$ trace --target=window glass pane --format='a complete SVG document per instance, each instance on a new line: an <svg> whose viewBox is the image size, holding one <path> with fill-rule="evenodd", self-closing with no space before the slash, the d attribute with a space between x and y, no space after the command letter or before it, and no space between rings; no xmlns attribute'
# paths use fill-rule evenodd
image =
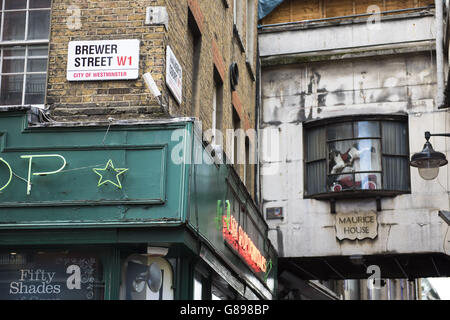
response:
<svg viewBox="0 0 450 320"><path fill-rule="evenodd" d="M44 104L45 97L45 93L46 75L44 74L39 74L35 75L27 75L26 82L25 100L25 104Z"/></svg>
<svg viewBox="0 0 450 320"><path fill-rule="evenodd" d="M395 155L408 155L407 136L407 132L406 123L400 122L395 122L383 121L382 124L382 132L383 140L382 138L383 152L384 154Z"/></svg>
<svg viewBox="0 0 450 320"><path fill-rule="evenodd" d="M28 59L27 66L27 72L46 72L47 70L47 60L46 58L44 59Z"/></svg>
<svg viewBox="0 0 450 320"><path fill-rule="evenodd" d="M329 143L329 173L331 174L346 173L358 171L380 171L381 169L380 147L379 140L371 139L367 139L363 140L351 140Z"/></svg>
<svg viewBox="0 0 450 320"><path fill-rule="evenodd" d="M354 190L383 190L408 191L410 183L409 178L407 122L394 121L376 121L370 120L331 124L323 127L307 130L305 136L305 154L306 162L305 173L306 195ZM324 144L323 133L325 129L327 141ZM326 144L325 157L322 149Z"/></svg>
<svg viewBox="0 0 450 320"><path fill-rule="evenodd" d="M49 9L44 11L30 11L29 14L28 38L28 40L39 39L49 39L50 17L50 13Z"/></svg>
<svg viewBox="0 0 450 320"><path fill-rule="evenodd" d="M306 165L306 186L307 194L313 194L322 193L326 192L326 161L321 161L312 163Z"/></svg>
<svg viewBox="0 0 450 320"><path fill-rule="evenodd" d="M26 6L27 0L5 0L5 8L6 10L15 9L26 9Z"/></svg>
<svg viewBox="0 0 450 320"><path fill-rule="evenodd" d="M364 140L359 140L354 144L349 152L351 154L353 161L353 165L354 171L381 171L381 165L380 140L370 139Z"/></svg>
<svg viewBox="0 0 450 320"><path fill-rule="evenodd" d="M382 188L381 183L381 174L375 173L366 173L362 174L355 174L355 189L362 190L375 190L380 189Z"/></svg>
<svg viewBox="0 0 450 320"><path fill-rule="evenodd" d="M18 46L16 47L8 48L3 50L3 56L6 57L24 57L25 55L25 47Z"/></svg>
<svg viewBox="0 0 450 320"><path fill-rule="evenodd" d="M332 175L328 177L327 182L327 186L329 191L334 192L339 192L348 190L352 190L355 188L354 175L352 174L342 174L340 175Z"/></svg>
<svg viewBox="0 0 450 320"><path fill-rule="evenodd" d="M201 277L199 276L195 276L194 279L194 287L193 300L202 300L202 286Z"/></svg>
<svg viewBox="0 0 450 320"><path fill-rule="evenodd" d="M28 56L47 56L48 54L48 46L44 46L36 47L32 46L34 47L29 47L28 52Z"/></svg>
<svg viewBox="0 0 450 320"><path fill-rule="evenodd" d="M103 266L100 257L96 253L61 251L56 252L36 250L31 251L7 252L0 252L0 300L102 300L104 296Z"/></svg>
<svg viewBox="0 0 450 320"><path fill-rule="evenodd" d="M29 8L50 8L51 6L51 0L30 0Z"/></svg>
<svg viewBox="0 0 450 320"><path fill-rule="evenodd" d="M338 123L340 124L330 125L327 130L327 140L331 140L346 139L353 138L353 134L352 123Z"/></svg>
<svg viewBox="0 0 450 320"><path fill-rule="evenodd" d="M379 137L380 136L379 123L380 122L374 121L361 121L355 123L355 138L375 137Z"/></svg>
<svg viewBox="0 0 450 320"><path fill-rule="evenodd" d="M3 39L4 41L13 40L25 40L25 26L26 12L4 12L4 24Z"/></svg>
<svg viewBox="0 0 450 320"><path fill-rule="evenodd" d="M329 169L328 173L333 174L341 173L346 172L350 172L354 171L353 168L353 163L354 159L352 157L353 152L350 152L355 142L352 140L347 141L341 141L328 144L329 151L328 154L329 165L328 168Z"/></svg>
<svg viewBox="0 0 450 320"><path fill-rule="evenodd" d="M1 79L0 100L0 105L22 105L23 80L23 75L3 75Z"/></svg>
<svg viewBox="0 0 450 320"><path fill-rule="evenodd" d="M326 158L326 149L325 132L325 128L316 128L308 131L306 139L306 160L309 161L324 159Z"/></svg>
<svg viewBox="0 0 450 320"><path fill-rule="evenodd" d="M131 254L123 261L122 268L122 277L120 285L120 300L174 300L173 281L173 273L171 263L167 260L161 257L153 256L149 257L138 254ZM171 260L175 263L174 259Z"/></svg>
<svg viewBox="0 0 450 320"><path fill-rule="evenodd" d="M240 205L240 203L236 197L232 196L231 197L231 214L237 219L239 219Z"/></svg>
<svg viewBox="0 0 450 320"><path fill-rule="evenodd" d="M409 162L407 157L393 157L383 156L383 188L387 190L395 190L399 191L402 190L406 191L409 190Z"/></svg>
<svg viewBox="0 0 450 320"><path fill-rule="evenodd" d="M24 64L25 60L23 59L5 59L3 60L2 73L23 73L24 71Z"/></svg>

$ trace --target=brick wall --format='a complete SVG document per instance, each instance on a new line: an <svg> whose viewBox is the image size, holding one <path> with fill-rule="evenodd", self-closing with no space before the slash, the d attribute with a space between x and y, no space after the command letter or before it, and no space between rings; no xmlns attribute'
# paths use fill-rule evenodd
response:
<svg viewBox="0 0 450 320"><path fill-rule="evenodd" d="M77 1L53 0L52 9L49 62L46 104L50 107L52 116L56 119L62 121L80 121L105 120L110 117L121 119L126 118L148 118L161 116L162 110L147 89L141 77L144 72L150 72L161 89L165 66L164 49L165 30L163 26L144 26L146 7L150 5L163 5L165 1L149 1L141 0L135 1L81 0ZM140 77L136 80L67 82L66 77L67 53L69 41L84 40L106 40L109 39L140 39ZM77 5L80 9L80 28L72 31L67 24L73 16L73 12L67 12L70 5Z"/></svg>
<svg viewBox="0 0 450 320"><path fill-rule="evenodd" d="M256 53L251 57L247 57L245 45L245 32L239 37L233 30L233 0L189 0L185 1L173 0L168 0L169 19L172 23L168 33L168 43L178 58L184 66L183 75L183 92L185 104L179 106L167 92L171 114L177 115L192 115L198 117L202 122L203 130L211 129L212 123L214 76L214 68L216 68L219 76L223 76L223 113L222 122L220 126L223 130L224 139L223 144L226 152L231 158L232 150L227 150L227 144L225 130L232 128L232 108L236 109L244 129L255 128L255 104L256 86L255 77ZM193 49L193 36L187 27L189 9L201 33L201 46L199 78L200 86L198 94L199 107L195 113L191 114L192 89L193 61L192 57ZM239 67L239 83L235 92L231 90L229 71L229 67L232 62L236 62ZM247 184L249 191L253 194L254 178L254 173ZM235 166L242 179L244 172L243 166ZM256 28L257 19L256 14L258 1L254 0L255 12L254 23ZM247 66L246 60L252 60L253 70ZM256 49L256 37L254 45Z"/></svg>
<svg viewBox="0 0 450 320"><path fill-rule="evenodd" d="M53 0L52 12L47 94L46 103L51 111L51 116L58 121L91 121L106 120L110 117L117 119L148 119L167 116L146 87L142 78L143 73L150 72L158 85L171 116L196 116L202 121L204 131L212 127L214 68L223 82L223 113L222 122L219 126L224 130L232 128L232 108L235 108L245 128L255 128L255 76L256 54L248 58L245 46L245 28L240 37L233 31L233 0L145 0L129 1L85 0L72 1L64 0ZM66 77L67 53L69 41L84 40L105 40L108 39L140 39L140 68L138 80L67 82ZM181 104L176 101L165 85L165 52L168 44L183 67L183 98ZM201 41L198 74L197 104L193 107L193 71L194 33L188 23L188 14L200 32ZM169 27L144 25L147 6L166 6L169 18ZM77 5L81 11L81 27L77 30L72 30L66 25L72 13L67 11L70 5ZM239 63L239 85L234 93L230 88L229 67L232 62ZM254 0L254 26L256 27L257 0ZM249 192L253 191L254 174L248 185ZM243 166L236 166L238 172L243 179ZM246 60L252 61L253 69L248 67ZM241 0L245 10L246 0ZM256 48L256 32L253 46ZM225 150L230 157L231 150ZM227 142L223 141L225 149Z"/></svg>

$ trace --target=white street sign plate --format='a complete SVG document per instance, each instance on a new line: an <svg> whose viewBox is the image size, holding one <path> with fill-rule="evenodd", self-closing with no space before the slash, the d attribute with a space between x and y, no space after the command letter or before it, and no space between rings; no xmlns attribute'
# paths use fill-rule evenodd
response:
<svg viewBox="0 0 450 320"><path fill-rule="evenodd" d="M110 40L88 41L73 41L69 42L68 52L67 77L67 81L91 81L114 80L126 80L137 79L139 75L139 61L140 41L136 39L131 39L127 40Z"/></svg>

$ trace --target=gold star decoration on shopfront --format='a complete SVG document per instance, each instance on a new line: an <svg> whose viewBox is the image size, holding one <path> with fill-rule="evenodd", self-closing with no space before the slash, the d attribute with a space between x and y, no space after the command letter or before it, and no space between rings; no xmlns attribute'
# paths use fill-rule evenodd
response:
<svg viewBox="0 0 450 320"><path fill-rule="evenodd" d="M112 160L109 160L106 165L104 169L94 168L93 170L96 174L100 176L97 187L98 186L99 187L104 184L108 183L108 182L120 189L122 189L122 186L119 178L118 177L130 169L124 168L115 168L113 163ZM104 176L108 174L109 172L113 172L117 181L117 182L113 181L110 179L105 179Z"/></svg>

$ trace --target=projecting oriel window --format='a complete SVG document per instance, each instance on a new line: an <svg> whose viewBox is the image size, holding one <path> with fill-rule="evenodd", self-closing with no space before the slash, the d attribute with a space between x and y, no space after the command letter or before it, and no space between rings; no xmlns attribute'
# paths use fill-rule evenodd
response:
<svg viewBox="0 0 450 320"><path fill-rule="evenodd" d="M368 117L351 120L341 119L333 119L325 121L305 124L305 175L305 197L336 197L353 195L369 196L379 194L394 195L398 193L406 193L410 191L410 179L407 120L403 117Z"/></svg>
<svg viewBox="0 0 450 320"><path fill-rule="evenodd" d="M48 47L50 28L50 14L51 0L1 0L0 50L1 75L0 80L0 105L43 105L45 100L45 92L48 55Z"/></svg>

